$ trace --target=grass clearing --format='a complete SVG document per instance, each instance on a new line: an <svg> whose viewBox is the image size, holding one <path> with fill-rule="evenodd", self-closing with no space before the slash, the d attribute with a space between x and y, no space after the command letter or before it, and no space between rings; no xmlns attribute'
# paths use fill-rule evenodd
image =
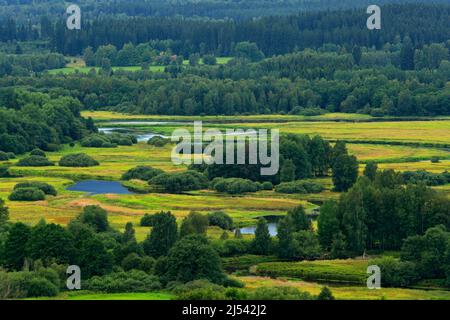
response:
<svg viewBox="0 0 450 320"><path fill-rule="evenodd" d="M404 288L382 288L378 290L370 290L365 286L339 286L327 284L327 285L331 290L336 299L341 300L380 300L384 299L391 300L450 300L450 291L436 290L402 289ZM294 287L302 291L310 292L309 293L317 296L325 284L314 282L308 282L286 278L280 278L274 279L265 277L249 276L242 277L236 277L243 282L248 290L253 290L259 287L284 286Z"/></svg>

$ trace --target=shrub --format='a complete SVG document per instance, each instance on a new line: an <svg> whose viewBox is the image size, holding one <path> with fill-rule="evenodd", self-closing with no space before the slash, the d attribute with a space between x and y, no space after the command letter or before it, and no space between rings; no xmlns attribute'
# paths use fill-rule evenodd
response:
<svg viewBox="0 0 450 320"><path fill-rule="evenodd" d="M55 296L59 293L58 287L57 287L47 279L39 277L38 277L31 279L28 285L28 292L27 297Z"/></svg>
<svg viewBox="0 0 450 320"><path fill-rule="evenodd" d="M439 157L435 156L434 155L431 159L431 163L439 163L440 161Z"/></svg>
<svg viewBox="0 0 450 320"><path fill-rule="evenodd" d="M321 185L313 182L307 181L297 180L295 181L282 183L275 187L275 191L279 193L293 194L296 193L304 194L311 193L318 193L322 192L325 188Z"/></svg>
<svg viewBox="0 0 450 320"><path fill-rule="evenodd" d="M142 292L155 291L161 289L161 284L158 277L151 275L139 270L133 270L126 272L116 272L103 276L95 276L85 282L85 288L89 290L111 293L128 292Z"/></svg>
<svg viewBox="0 0 450 320"><path fill-rule="evenodd" d="M165 173L162 170L153 168L149 166L137 166L137 167L130 169L125 173L122 176L122 180L128 180L137 179L145 181L148 181L153 178L159 175Z"/></svg>
<svg viewBox="0 0 450 320"><path fill-rule="evenodd" d="M51 195L56 196L57 192L54 187L46 183L40 182L23 182L25 183L20 183L15 185L14 190L15 190L23 188L33 188L41 190L43 192L47 195Z"/></svg>
<svg viewBox="0 0 450 320"><path fill-rule="evenodd" d="M259 190L259 184L250 180L246 179L236 178L216 178L212 181L211 185L213 189L219 192L223 192L231 194L240 194L250 192L255 192Z"/></svg>
<svg viewBox="0 0 450 320"><path fill-rule="evenodd" d="M169 143L170 141L171 140L158 136L154 136L148 140L147 144L158 147L162 147Z"/></svg>
<svg viewBox="0 0 450 320"><path fill-rule="evenodd" d="M69 167L85 167L98 166L100 162L98 162L91 157L83 153L79 153L77 154L71 154L64 156L60 159L59 164L60 166Z"/></svg>
<svg viewBox="0 0 450 320"><path fill-rule="evenodd" d="M44 192L36 188L21 188L15 190L10 194L9 199L11 201L37 201L44 200L45 196Z"/></svg>
<svg viewBox="0 0 450 320"><path fill-rule="evenodd" d="M403 262L396 259L392 257L386 257L372 261L370 264L380 266L382 277L382 287L406 287L411 285L415 283L419 279L418 274L416 270L415 264L411 262Z"/></svg>
<svg viewBox="0 0 450 320"><path fill-rule="evenodd" d="M40 149L36 148L37 149L33 149L30 153L31 156L37 156L46 157L46 156L45 152Z"/></svg>
<svg viewBox="0 0 450 320"><path fill-rule="evenodd" d="M106 148L114 148L119 145L124 146L130 146L138 142L135 136L128 134L113 133L108 135L104 134L93 134L85 138L81 142L82 147Z"/></svg>
<svg viewBox="0 0 450 320"><path fill-rule="evenodd" d="M7 153L2 151L0 151L0 161L5 161L9 160L9 157Z"/></svg>
<svg viewBox="0 0 450 320"><path fill-rule="evenodd" d="M151 227L154 225L155 219L155 217L157 216L146 213L141 219L140 222L140 226Z"/></svg>
<svg viewBox="0 0 450 320"><path fill-rule="evenodd" d="M202 279L189 282L185 284L172 285L172 292L176 294L178 300L226 300L225 292L225 288L219 285L215 284L203 279Z"/></svg>
<svg viewBox="0 0 450 320"><path fill-rule="evenodd" d="M54 165L54 163L50 161L45 157L31 155L33 156L26 157L18 161L17 166L39 167L52 166Z"/></svg>
<svg viewBox="0 0 450 320"><path fill-rule="evenodd" d="M208 183L206 177L202 174L198 172L194 171L185 171L187 172L171 173L167 173L161 174L153 178L149 182L149 184L155 186L158 192L159 191L171 193L179 193L185 191L198 190L206 188Z"/></svg>
<svg viewBox="0 0 450 320"><path fill-rule="evenodd" d="M83 212L79 215L78 219L79 221L92 227L98 232L102 232L107 231L109 226L107 214L107 211L99 206L91 205L84 207Z"/></svg>
<svg viewBox="0 0 450 320"><path fill-rule="evenodd" d="M299 291L297 288L284 286L286 287L261 287L256 289L250 293L249 300L311 300L314 298L308 293Z"/></svg>
<svg viewBox="0 0 450 320"><path fill-rule="evenodd" d="M209 225L212 226L217 226L225 230L231 230L233 227L233 219L228 215L224 212L220 211L216 211L208 214Z"/></svg>
<svg viewBox="0 0 450 320"><path fill-rule="evenodd" d="M273 190L273 184L271 182L267 181L265 182L263 182L261 186L262 190Z"/></svg>
<svg viewBox="0 0 450 320"><path fill-rule="evenodd" d="M317 298L317 300L335 300L335 298L332 293L331 290L327 287L323 287L320 293Z"/></svg>

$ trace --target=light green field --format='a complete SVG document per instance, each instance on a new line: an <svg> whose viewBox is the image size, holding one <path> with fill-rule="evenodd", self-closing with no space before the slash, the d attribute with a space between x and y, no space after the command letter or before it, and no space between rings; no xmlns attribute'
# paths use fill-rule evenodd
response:
<svg viewBox="0 0 450 320"><path fill-rule="evenodd" d="M147 120L162 121L166 120L177 121L188 121L199 120L213 122L234 122L239 120L243 122L262 121L273 121L280 122L317 120L330 121L337 120L335 121L346 120L361 121L375 119L369 115L338 113L332 113L316 116L286 115L257 115L235 116L176 116L154 115L135 115L109 111L83 111L82 113L83 117L91 117L96 121L127 120Z"/></svg>
<svg viewBox="0 0 450 320"><path fill-rule="evenodd" d="M364 286L335 286L327 284L327 285L331 290L336 299L343 300L379 300L383 299L390 300L450 300L450 291L436 290L403 289L401 288L383 288L376 290L370 290ZM248 290L253 290L259 287L287 286L296 288L314 295L318 295L325 284L314 282L308 282L286 278L280 278L274 279L265 277L251 276L247 276L245 277L238 277L239 280L243 282Z"/></svg>
<svg viewBox="0 0 450 320"><path fill-rule="evenodd" d="M72 74L77 72L86 74L90 72L93 68L97 72L102 68L96 67L64 67L66 68L53 69L48 71L49 74ZM113 72L114 71L128 71L133 72L142 70L142 66L126 66L124 67L112 67ZM165 67L163 66L149 66L149 70L152 72L164 72Z"/></svg>

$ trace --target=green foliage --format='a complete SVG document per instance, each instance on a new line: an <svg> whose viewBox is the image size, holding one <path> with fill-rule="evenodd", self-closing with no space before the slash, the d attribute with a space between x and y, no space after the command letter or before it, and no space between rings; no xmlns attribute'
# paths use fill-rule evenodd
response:
<svg viewBox="0 0 450 320"><path fill-rule="evenodd" d="M104 276L96 276L86 281L85 288L89 290L111 293L128 292L144 292L155 291L161 289L161 285L158 278L153 275L149 275L142 271L136 270L132 270L127 272L114 272Z"/></svg>
<svg viewBox="0 0 450 320"><path fill-rule="evenodd" d="M333 239L340 230L339 226L338 211L338 207L336 202L332 201L326 201L320 208L320 213L318 219L318 235L319 241L322 247L327 250L331 249Z"/></svg>
<svg viewBox="0 0 450 320"><path fill-rule="evenodd" d="M137 166L137 167L130 169L125 173L123 174L121 179L124 180L128 180L137 179L145 181L148 181L153 178L159 175L160 174L164 173L162 170L153 168L149 166Z"/></svg>
<svg viewBox="0 0 450 320"><path fill-rule="evenodd" d="M317 300L335 300L335 298L332 293L330 289L327 287L323 287L319 295L317 296Z"/></svg>
<svg viewBox="0 0 450 320"><path fill-rule="evenodd" d="M62 263L62 264L71 262L75 256L75 249L73 244L73 240L70 233L67 232L62 226L54 224L47 224L42 221L31 229L31 233L26 245L26 256L32 259L41 259L44 263L53 262Z"/></svg>
<svg viewBox="0 0 450 320"><path fill-rule="evenodd" d="M233 220L229 215L222 211L214 211L216 212L212 212L207 215L210 227L211 226L217 226L225 230L231 230L233 227Z"/></svg>
<svg viewBox="0 0 450 320"><path fill-rule="evenodd" d="M381 279L381 285L384 287L407 287L413 284L418 281L418 276L414 262L404 262L394 258L390 257L385 257L383 258L372 261L371 262L372 265L376 265L380 268L382 276Z"/></svg>
<svg viewBox="0 0 450 320"><path fill-rule="evenodd" d="M4 245L3 254L3 260L4 266L13 270L21 270L24 265L26 254L25 248L28 241L30 237L31 232L30 228L26 225L20 222L12 225L7 238Z"/></svg>
<svg viewBox="0 0 450 320"><path fill-rule="evenodd" d="M9 160L9 157L7 153L2 151L0 151L0 161L5 161Z"/></svg>
<svg viewBox="0 0 450 320"><path fill-rule="evenodd" d="M416 171L406 171L402 173L402 178L405 183L413 183L415 184L424 183L428 186L435 186L444 185L450 183L450 173L446 171L442 173L433 173L421 170Z"/></svg>
<svg viewBox="0 0 450 320"><path fill-rule="evenodd" d="M408 261L416 265L417 272L421 278L445 278L448 267L448 262L446 254L450 243L450 234L445 227L441 225L428 229L423 236L418 235L409 237L405 240L402 247L401 256L402 261Z"/></svg>
<svg viewBox="0 0 450 320"><path fill-rule="evenodd" d="M29 167L39 167L54 166L54 163L49 160L45 157L32 155L21 159L17 162L16 166Z"/></svg>
<svg viewBox="0 0 450 320"><path fill-rule="evenodd" d="M180 238L193 234L206 235L206 232L209 225L209 220L208 216L195 212L190 212L188 216L184 218L181 224L180 229Z"/></svg>
<svg viewBox="0 0 450 320"><path fill-rule="evenodd" d="M377 173L378 167L378 165L374 162L372 161L367 163L364 171L364 175L372 181L374 181Z"/></svg>
<svg viewBox="0 0 450 320"><path fill-rule="evenodd" d="M156 187L158 191L170 193L180 193L184 191L200 190L207 187L207 180L204 175L198 172L194 171L188 171L184 172L170 173L165 173L158 175L151 179L150 178L149 184Z"/></svg>
<svg viewBox="0 0 450 320"><path fill-rule="evenodd" d="M45 193L47 195L57 196L57 192L56 189L52 186L46 183L40 182L22 182L24 183L19 183L14 186L14 190L17 190L23 188L33 188L38 189Z"/></svg>
<svg viewBox="0 0 450 320"><path fill-rule="evenodd" d="M333 175L333 182L336 191L346 191L355 183L358 176L358 168L359 170L358 163L356 157L343 154L337 157L334 161L333 168L332 167Z"/></svg>
<svg viewBox="0 0 450 320"><path fill-rule="evenodd" d="M257 254L258 255L265 255L269 254L269 251L271 246L271 242L272 242L267 223L265 219L261 217L258 221L257 226L255 232L255 237L251 245L253 253Z"/></svg>
<svg viewBox="0 0 450 320"><path fill-rule="evenodd" d="M130 146L138 142L135 136L128 134L113 133L111 134L92 134L86 137L80 142L83 147L106 148L114 148L118 146L118 145L123 146Z"/></svg>
<svg viewBox="0 0 450 320"><path fill-rule="evenodd" d="M42 190L35 188L18 188L20 189L16 189L9 195L8 199L11 201L38 201L45 200L45 194Z"/></svg>
<svg viewBox="0 0 450 320"><path fill-rule="evenodd" d="M172 290L176 295L178 300L228 300L226 296L224 287L213 283L207 280L202 279L188 282L184 284L178 284L173 287Z"/></svg>
<svg viewBox="0 0 450 320"><path fill-rule="evenodd" d="M150 233L145 240L143 246L145 253L155 258L158 258L167 254L177 240L178 234L176 219L170 212L165 212L161 211L161 212L154 215L154 219L152 225L153 227Z"/></svg>
<svg viewBox="0 0 450 320"><path fill-rule="evenodd" d="M170 140L159 136L155 136L151 138L147 141L147 144L158 147L163 147L170 142Z"/></svg>
<svg viewBox="0 0 450 320"><path fill-rule="evenodd" d="M90 226L97 232L102 232L107 231L109 227L107 211L99 206L93 205L85 206L82 213L78 217L79 221Z"/></svg>
<svg viewBox="0 0 450 320"><path fill-rule="evenodd" d="M215 190L219 192L223 192L231 194L241 194L249 192L255 192L259 190L259 186L257 183L247 179L235 178L226 178L228 179L220 178L215 178L211 183L211 187Z"/></svg>
<svg viewBox="0 0 450 320"><path fill-rule="evenodd" d="M0 226L7 222L9 218L9 212L8 207L6 207L4 200L0 198Z"/></svg>
<svg viewBox="0 0 450 320"><path fill-rule="evenodd" d="M65 167L87 167L98 166L99 162L95 160L91 157L83 153L80 153L76 154L70 154L62 157L59 162L59 165Z"/></svg>
<svg viewBox="0 0 450 320"><path fill-rule="evenodd" d="M30 156L35 156L46 157L46 156L45 152L38 148L33 149L30 153Z"/></svg>
<svg viewBox="0 0 450 320"><path fill-rule="evenodd" d="M167 271L164 277L166 281L178 281L184 283L200 279L206 279L214 283L221 284L223 283L226 277L222 270L220 259L217 253L208 242L204 236L196 235L190 235L177 242L171 250L169 251L167 265Z"/></svg>

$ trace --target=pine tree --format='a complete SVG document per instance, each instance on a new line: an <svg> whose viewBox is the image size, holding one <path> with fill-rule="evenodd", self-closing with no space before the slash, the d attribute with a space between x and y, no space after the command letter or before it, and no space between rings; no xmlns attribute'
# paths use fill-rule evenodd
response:
<svg viewBox="0 0 450 320"><path fill-rule="evenodd" d="M271 242L271 238L266 220L264 218L260 218L258 221L257 226L255 232L255 237L251 245L254 253L257 254L262 255L266 255L269 253Z"/></svg>

